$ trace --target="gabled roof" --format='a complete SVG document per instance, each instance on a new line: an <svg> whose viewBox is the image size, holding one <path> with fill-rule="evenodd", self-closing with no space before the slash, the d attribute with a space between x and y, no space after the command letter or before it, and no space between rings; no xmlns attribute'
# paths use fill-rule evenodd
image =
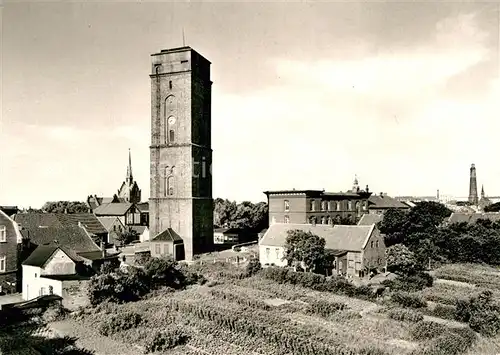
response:
<svg viewBox="0 0 500 355"><path fill-rule="evenodd" d="M82 252L99 250L100 249L86 232L83 228L77 227L56 228L52 227L46 228L33 228L20 230L24 238L29 238L30 242L38 246L47 245L57 246L65 248L65 251L70 250L75 253Z"/></svg>
<svg viewBox="0 0 500 355"><path fill-rule="evenodd" d="M181 237L171 228L167 228L167 229L156 236L150 241L170 241L174 242L179 241L183 241Z"/></svg>
<svg viewBox="0 0 500 355"><path fill-rule="evenodd" d="M359 221L357 225L361 226L362 225L371 225L376 224L381 221L382 221L383 217L382 215L374 214L364 214Z"/></svg>
<svg viewBox="0 0 500 355"><path fill-rule="evenodd" d="M409 206L402 202L392 197L385 195L382 196L378 195L371 195L368 199L369 206L367 207L370 209L387 209L391 208L402 209L407 209L410 207Z"/></svg>
<svg viewBox="0 0 500 355"><path fill-rule="evenodd" d="M22 264L23 265L42 267L51 257L57 250L62 250L68 257L74 261L76 261L73 256L62 248L55 245L45 246L41 245L43 246L38 246Z"/></svg>
<svg viewBox="0 0 500 355"><path fill-rule="evenodd" d="M470 223L474 223L481 219L485 219L489 220L493 222L500 221L500 213L496 212L490 212L488 213L452 213L448 219L448 223L463 223L461 222Z"/></svg>
<svg viewBox="0 0 500 355"><path fill-rule="evenodd" d="M24 229L33 230L41 227L62 228L79 226L79 221L86 229L88 233L95 234L107 233L107 231L94 214L90 213L76 213L72 214L58 213L49 213L30 212L26 213L15 214L14 220Z"/></svg>
<svg viewBox="0 0 500 355"><path fill-rule="evenodd" d="M132 203L124 202L126 203L119 202L121 203L109 203L103 204L97 207L94 211L94 213L98 216L124 216L133 205Z"/></svg>
<svg viewBox="0 0 500 355"><path fill-rule="evenodd" d="M97 217L98 219L107 231L111 231L112 227L117 221L125 228L125 227L119 218L115 216L104 216L102 217Z"/></svg>
<svg viewBox="0 0 500 355"><path fill-rule="evenodd" d="M78 226L80 222L86 229L88 233L95 234L102 234L107 233L106 229L101 223L95 215L90 213L77 213L73 214L57 214L57 217L61 223L65 226Z"/></svg>
<svg viewBox="0 0 500 355"><path fill-rule="evenodd" d="M46 213L29 212L25 213L19 213L14 216L14 221L20 225L22 229L37 229L40 227L47 227L62 228L64 224L62 224L54 213Z"/></svg>
<svg viewBox="0 0 500 355"><path fill-rule="evenodd" d="M108 254L105 256L103 256L102 251L98 250L99 251L82 252L78 253L78 256L85 259L93 261L93 260L110 259L118 258L118 256L122 253L120 252L112 254Z"/></svg>
<svg viewBox="0 0 500 355"><path fill-rule="evenodd" d="M288 235L288 231L295 230L299 230L309 232L325 239L326 244L324 248L335 250L360 251L364 248L376 225L360 226L355 226L337 225L333 226L327 225L295 224L283 224L277 223L271 225L259 243L260 245L281 247L285 245L286 239Z"/></svg>
<svg viewBox="0 0 500 355"><path fill-rule="evenodd" d="M143 202L141 203L137 203L136 206L139 210L141 212L149 212L149 203L147 202Z"/></svg>

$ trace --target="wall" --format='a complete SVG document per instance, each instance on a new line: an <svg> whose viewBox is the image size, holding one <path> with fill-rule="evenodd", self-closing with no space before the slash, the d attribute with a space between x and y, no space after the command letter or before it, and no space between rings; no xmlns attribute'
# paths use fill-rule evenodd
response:
<svg viewBox="0 0 500 355"><path fill-rule="evenodd" d="M139 239L141 243L147 241L151 240L150 239L150 234L149 229L146 228L143 233L139 236Z"/></svg>
<svg viewBox="0 0 500 355"><path fill-rule="evenodd" d="M17 223L12 220L4 213L0 211L0 226L5 226L6 230L6 242L0 242L0 257L5 256L6 263L5 272L0 272L0 284L4 290L8 290L12 288L15 290L15 286L9 286L8 283L15 283L17 280L16 272L18 268L18 240L21 236L17 227Z"/></svg>
<svg viewBox="0 0 500 355"><path fill-rule="evenodd" d="M46 263L41 273L44 275L71 275L76 273L75 266L75 262L70 259L62 250L57 250Z"/></svg>
<svg viewBox="0 0 500 355"><path fill-rule="evenodd" d="M363 251L363 267L376 268L380 270L385 267L385 253L386 249L383 236L377 228L374 228L373 232L369 239L365 248ZM377 240L378 242L378 248L377 245Z"/></svg>
<svg viewBox="0 0 500 355"><path fill-rule="evenodd" d="M74 310L81 306L82 307L87 307L90 303L87 293L87 288L90 281L84 280L73 280L69 281L62 281L62 294L63 300L62 302L63 306L71 310Z"/></svg>
<svg viewBox="0 0 500 355"><path fill-rule="evenodd" d="M305 194L296 195L269 195L268 201L269 209L269 225L273 223L285 223L285 216L289 216L289 223L303 224L307 222L305 210L306 210L306 198ZM285 211L284 207L284 203L285 199L289 201L289 211Z"/></svg>
<svg viewBox="0 0 500 355"><path fill-rule="evenodd" d="M23 273L23 279L22 296L24 300L29 300L40 296L40 291L42 287L45 288L45 294L49 294L49 286L53 286L53 293L62 296L62 282L42 277L40 277L42 269L38 267L34 266L22 265Z"/></svg>
<svg viewBox="0 0 500 355"><path fill-rule="evenodd" d="M173 243L168 241L161 241L155 242L157 241L153 241L151 242L150 243L150 249L151 257L161 257L167 255L174 256L173 253L174 253L173 248ZM158 253L156 248L158 244L160 247L160 252Z"/></svg>
<svg viewBox="0 0 500 355"><path fill-rule="evenodd" d="M355 252L349 251L347 254L347 275L354 276L359 276L359 272L363 270L362 267L363 267L362 262L362 253L360 252Z"/></svg>
<svg viewBox="0 0 500 355"><path fill-rule="evenodd" d="M262 266L266 266L266 264L273 264L277 266L287 266L287 260L281 260L284 254L284 248L282 247L269 246L263 245L259 245L259 260Z"/></svg>

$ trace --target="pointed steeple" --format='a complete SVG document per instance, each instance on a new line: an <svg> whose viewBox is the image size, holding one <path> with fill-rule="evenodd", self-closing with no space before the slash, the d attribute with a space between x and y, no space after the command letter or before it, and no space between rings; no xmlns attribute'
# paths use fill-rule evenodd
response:
<svg viewBox="0 0 500 355"><path fill-rule="evenodd" d="M484 198L485 197L484 186L483 184L482 186L481 193L481 197Z"/></svg>
<svg viewBox="0 0 500 355"><path fill-rule="evenodd" d="M359 189L359 185L357 177L357 176L356 174L354 180L353 184L353 188L352 191L355 192L357 192Z"/></svg>
<svg viewBox="0 0 500 355"><path fill-rule="evenodd" d="M127 169L127 173L126 180L127 184L131 185L133 182L132 168L131 163L131 152L129 147L129 161Z"/></svg>

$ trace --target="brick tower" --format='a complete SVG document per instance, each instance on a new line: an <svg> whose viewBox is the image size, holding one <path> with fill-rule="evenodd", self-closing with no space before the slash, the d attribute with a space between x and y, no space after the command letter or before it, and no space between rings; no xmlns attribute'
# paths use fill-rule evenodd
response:
<svg viewBox="0 0 500 355"><path fill-rule="evenodd" d="M470 205L478 205L478 195L477 186L476 171L475 164L471 164L470 173L470 181L469 194L468 201Z"/></svg>
<svg viewBox="0 0 500 355"><path fill-rule="evenodd" d="M168 229L169 235L176 234L182 238L183 253L175 252L176 259L192 260L193 256L213 249L213 210L211 164L212 160L211 137L211 97L210 62L188 46L165 50L152 55L151 90L151 137L150 156L151 162L150 179L150 228L152 239Z"/></svg>

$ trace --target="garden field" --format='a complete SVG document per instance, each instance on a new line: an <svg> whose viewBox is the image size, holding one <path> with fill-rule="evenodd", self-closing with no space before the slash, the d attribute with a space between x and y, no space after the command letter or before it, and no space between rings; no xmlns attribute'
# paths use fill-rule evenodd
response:
<svg viewBox="0 0 500 355"><path fill-rule="evenodd" d="M389 294L376 298L359 296L349 297L340 293L312 290L311 288L273 280L259 274L249 277L231 277L231 265L213 264L210 270L202 270L210 281L202 285L193 285L182 291L156 290L140 301L121 304L105 303L84 310L64 320L52 323L51 327L60 334L78 337L81 345L96 351L96 355L116 354L117 348L125 355L146 353L169 354L258 354L263 355L308 354L439 355L457 354L494 355L500 353L500 338L485 338L470 330L465 323L456 322L450 312L456 298L466 297L471 293L471 289L437 283L432 287L409 294L410 301L393 297ZM422 300L415 304L413 298Z"/></svg>

